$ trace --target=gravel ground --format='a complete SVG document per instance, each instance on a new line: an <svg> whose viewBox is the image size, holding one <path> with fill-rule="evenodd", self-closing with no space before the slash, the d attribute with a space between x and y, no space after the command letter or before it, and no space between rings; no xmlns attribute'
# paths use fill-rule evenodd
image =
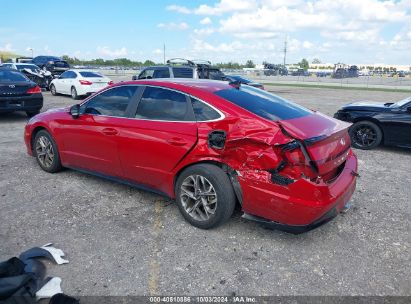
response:
<svg viewBox="0 0 411 304"><path fill-rule="evenodd" d="M410 282L410 253L411 151L384 147L371 151L356 151L359 158L359 173L358 188L352 199L354 206L348 213L313 231L297 236L278 231L267 230L254 223L242 220L238 211L229 223L211 231L199 230L185 222L174 203L156 195L69 170L56 174L49 174L40 170L34 159L27 155L23 141L23 129L27 119L22 113L0 115L0 168L0 260L7 259L31 247L51 242L64 250L71 263L60 266L49 264L48 274L62 277L62 289L69 295L146 295L150 294L183 295L346 295L411 295ZM406 97L406 94L394 93L279 87L271 87L277 94L311 108L331 115L344 103L363 100L394 101ZM73 104L69 97L54 97L45 92L45 109Z"/></svg>

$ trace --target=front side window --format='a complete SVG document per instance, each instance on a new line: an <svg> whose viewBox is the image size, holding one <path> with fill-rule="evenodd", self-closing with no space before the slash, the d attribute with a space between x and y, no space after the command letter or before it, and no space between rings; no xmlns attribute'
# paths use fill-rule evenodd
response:
<svg viewBox="0 0 411 304"><path fill-rule="evenodd" d="M126 111L137 89L137 86L122 86L107 90L99 94L93 98L81 107L81 112L86 114L99 115L111 116L118 117L126 117Z"/></svg>
<svg viewBox="0 0 411 304"><path fill-rule="evenodd" d="M191 97L191 100L195 117L197 121L208 121L217 119L221 117L219 113L211 107L197 99Z"/></svg>
<svg viewBox="0 0 411 304"><path fill-rule="evenodd" d="M188 106L187 100L185 95L177 92L161 88L151 87L146 87L139 103L135 117L141 119L172 121L186 121L192 119Z"/></svg>
<svg viewBox="0 0 411 304"><path fill-rule="evenodd" d="M63 73L59 76L59 79L65 79L69 78L70 73L71 72L67 71Z"/></svg>
<svg viewBox="0 0 411 304"><path fill-rule="evenodd" d="M138 79L151 79L153 78L154 70L155 69L147 69L142 72L141 73L138 77Z"/></svg>
<svg viewBox="0 0 411 304"><path fill-rule="evenodd" d="M251 112L263 118L274 121L292 119L302 117L312 113L310 110L270 93L248 86L241 86L238 89L234 88L221 90L213 93L233 103L238 106Z"/></svg>

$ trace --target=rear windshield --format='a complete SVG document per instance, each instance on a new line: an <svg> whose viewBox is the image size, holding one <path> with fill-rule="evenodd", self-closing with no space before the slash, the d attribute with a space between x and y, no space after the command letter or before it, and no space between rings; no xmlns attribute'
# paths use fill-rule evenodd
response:
<svg viewBox="0 0 411 304"><path fill-rule="evenodd" d="M0 70L0 82L23 82L30 81L25 76L18 72L7 70Z"/></svg>
<svg viewBox="0 0 411 304"><path fill-rule="evenodd" d="M238 90L237 88L221 90L213 93L259 116L272 121L285 120L302 117L311 114L311 111L294 103L272 94L259 89L247 86L241 86Z"/></svg>
<svg viewBox="0 0 411 304"><path fill-rule="evenodd" d="M79 72L79 73L82 77L89 78L102 78L103 76L97 73L88 71L82 71L84 72Z"/></svg>
<svg viewBox="0 0 411 304"><path fill-rule="evenodd" d="M173 67L172 70L173 70L174 78L193 78L193 69L191 68L177 67Z"/></svg>

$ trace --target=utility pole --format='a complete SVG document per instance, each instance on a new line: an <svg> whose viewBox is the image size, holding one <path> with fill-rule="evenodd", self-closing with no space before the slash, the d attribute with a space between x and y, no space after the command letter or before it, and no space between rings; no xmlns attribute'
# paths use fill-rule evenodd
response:
<svg viewBox="0 0 411 304"><path fill-rule="evenodd" d="M283 49L284 53L283 65L284 67L286 66L286 62L287 46L287 36L285 37L284 46L284 51Z"/></svg>
<svg viewBox="0 0 411 304"><path fill-rule="evenodd" d="M166 52L165 54L166 50L165 43L163 45L163 59L165 65L166 63Z"/></svg>

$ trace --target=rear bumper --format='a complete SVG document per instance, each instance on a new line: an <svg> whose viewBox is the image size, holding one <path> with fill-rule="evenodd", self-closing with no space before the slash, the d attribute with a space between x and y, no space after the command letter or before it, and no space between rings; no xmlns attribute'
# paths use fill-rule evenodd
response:
<svg viewBox="0 0 411 304"><path fill-rule="evenodd" d="M0 112L26 111L31 111L40 110L43 106L43 98L41 94L34 94L30 96L0 98Z"/></svg>
<svg viewBox="0 0 411 304"><path fill-rule="evenodd" d="M299 233L310 230L328 221L337 215L344 207L350 199L356 187L356 179L357 165L357 157L350 151L345 164L344 168L336 180L330 184L322 183L317 184L303 179L297 180L293 183L286 186L277 185L271 182L270 179L251 180L243 177L238 177L243 193L243 211L246 213L245 218L252 219L278 229L296 233Z"/></svg>
<svg viewBox="0 0 411 304"><path fill-rule="evenodd" d="M307 232L316 228L330 221L337 216L339 212L338 212L336 208L334 207L325 214L315 221L307 225L288 225L279 223L272 221L267 220L261 217L255 216L245 213L242 217L248 220L254 221L259 223L263 225L268 228L273 229L279 230L294 234L299 234Z"/></svg>
<svg viewBox="0 0 411 304"><path fill-rule="evenodd" d="M93 94L105 88L105 86L98 87L84 86L79 86L76 88L78 96L79 95L88 95Z"/></svg>

